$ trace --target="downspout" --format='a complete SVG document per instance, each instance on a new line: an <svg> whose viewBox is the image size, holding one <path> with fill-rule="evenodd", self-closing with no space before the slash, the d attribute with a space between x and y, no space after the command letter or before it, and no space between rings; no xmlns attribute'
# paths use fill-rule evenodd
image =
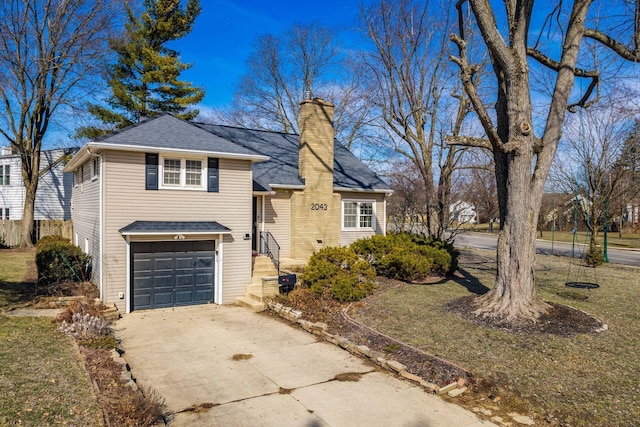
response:
<svg viewBox="0 0 640 427"><path fill-rule="evenodd" d="M104 215L103 210L103 201L104 171L102 154L92 154L89 147L87 151L90 155L90 162L93 155L99 159L99 174L98 178L99 182L99 222L98 226L99 232L99 241L98 248L100 264L99 287L100 300L104 302L103 281L103 276L104 272L102 267L103 265L103 247L104 243L103 220Z"/></svg>
<svg viewBox="0 0 640 427"><path fill-rule="evenodd" d="M265 209L266 195L263 194L262 196L261 211L261 231L264 232L265 230Z"/></svg>
<svg viewBox="0 0 640 427"><path fill-rule="evenodd" d="M386 236L387 230L387 196L389 195L385 194L384 196L383 203L383 227L382 234Z"/></svg>

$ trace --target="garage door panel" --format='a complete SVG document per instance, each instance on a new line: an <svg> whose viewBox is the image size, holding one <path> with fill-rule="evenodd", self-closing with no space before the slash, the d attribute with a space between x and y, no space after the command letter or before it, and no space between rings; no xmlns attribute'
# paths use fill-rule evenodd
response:
<svg viewBox="0 0 640 427"><path fill-rule="evenodd" d="M197 273L195 277L195 281L196 285L213 285L213 274L211 273Z"/></svg>
<svg viewBox="0 0 640 427"><path fill-rule="evenodd" d="M134 295L133 301L134 305L134 307L140 307L151 306L151 294L146 294L142 295Z"/></svg>
<svg viewBox="0 0 640 427"><path fill-rule="evenodd" d="M155 292L153 299L153 305L156 307L169 307L174 305L174 293L172 290L165 292Z"/></svg>
<svg viewBox="0 0 640 427"><path fill-rule="evenodd" d="M202 256L198 256L196 262L196 268L208 268L212 267L213 263L213 256L208 256L204 257Z"/></svg>
<svg viewBox="0 0 640 427"><path fill-rule="evenodd" d="M158 242L132 243L131 249L132 255L132 297L133 309L149 308L208 303L213 301L214 295L214 241L199 241L197 242Z"/></svg>
<svg viewBox="0 0 640 427"><path fill-rule="evenodd" d="M201 290L197 290L195 299L197 303L205 303L209 302L213 300L213 288L209 288L207 289Z"/></svg>

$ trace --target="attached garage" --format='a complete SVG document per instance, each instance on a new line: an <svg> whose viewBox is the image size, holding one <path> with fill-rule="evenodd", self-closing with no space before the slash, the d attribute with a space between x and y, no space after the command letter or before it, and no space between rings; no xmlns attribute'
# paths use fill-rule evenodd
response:
<svg viewBox="0 0 640 427"><path fill-rule="evenodd" d="M217 259L219 241L213 236L230 233L229 229L215 222L165 222L137 221L119 230L127 241L129 254L128 265L129 276L128 285L128 312L134 310L172 307L211 303L216 302L216 285L216 275L220 260Z"/></svg>
<svg viewBox="0 0 640 427"><path fill-rule="evenodd" d="M209 303L214 300L214 269L215 241L177 241L173 242L132 242L131 247L131 271L132 309L145 309Z"/></svg>

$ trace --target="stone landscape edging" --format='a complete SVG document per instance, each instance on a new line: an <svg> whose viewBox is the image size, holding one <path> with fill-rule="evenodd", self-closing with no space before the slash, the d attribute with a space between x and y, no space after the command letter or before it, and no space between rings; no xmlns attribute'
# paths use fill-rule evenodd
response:
<svg viewBox="0 0 640 427"><path fill-rule="evenodd" d="M398 361L386 359L383 353L373 350L366 346L355 344L345 337L327 332L328 324L321 322L312 322L304 319L302 312L275 302L269 301L267 307L285 319L298 324L306 331L320 337L329 342L344 349L349 352L360 357L364 357L377 365L410 381L420 386L427 391L431 393L443 394L451 391L451 386L459 387L457 382L452 383L444 387L440 387L418 376L407 371L407 367Z"/></svg>

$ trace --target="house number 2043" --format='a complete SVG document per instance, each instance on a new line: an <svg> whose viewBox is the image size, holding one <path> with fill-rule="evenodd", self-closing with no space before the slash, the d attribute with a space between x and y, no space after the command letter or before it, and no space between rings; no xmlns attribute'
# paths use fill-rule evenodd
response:
<svg viewBox="0 0 640 427"><path fill-rule="evenodd" d="M316 211L320 210L324 211L328 210L328 206L325 202L325 204L319 203L312 203L311 206L311 210L314 211L314 210Z"/></svg>

